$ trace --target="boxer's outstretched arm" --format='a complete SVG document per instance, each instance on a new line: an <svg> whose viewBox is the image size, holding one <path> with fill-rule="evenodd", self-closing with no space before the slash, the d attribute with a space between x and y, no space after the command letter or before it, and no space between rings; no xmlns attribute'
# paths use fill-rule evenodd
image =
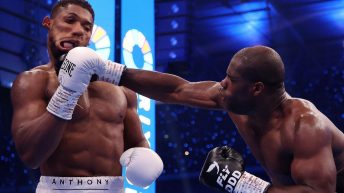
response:
<svg viewBox="0 0 344 193"><path fill-rule="evenodd" d="M199 107L208 108L215 108L220 109L221 107L220 92L219 94L220 85L218 82L210 81L194 82L190 82L182 78L175 75L170 74L151 71L132 69L126 69L123 73L120 82L120 84L125 86L141 94L150 98L164 102L171 103L181 104Z"/></svg>
<svg viewBox="0 0 344 193"><path fill-rule="evenodd" d="M272 186L268 191L268 193L295 193L304 192L309 193L324 193L335 192L336 182L336 168L333 157L331 145L332 141L331 132L324 128L321 121L315 114L307 114L302 116L296 124L297 128L294 134L293 152L294 152L291 168L291 174L296 185L293 186L279 187Z"/></svg>
<svg viewBox="0 0 344 193"><path fill-rule="evenodd" d="M11 97L13 108L12 130L12 134L17 151L24 163L31 168L38 168L54 151L57 147L61 139L65 127L66 121L57 117L46 111L47 104L45 100L46 85L48 76L47 72L39 71L35 71L25 72L19 75L16 79L11 90Z"/></svg>

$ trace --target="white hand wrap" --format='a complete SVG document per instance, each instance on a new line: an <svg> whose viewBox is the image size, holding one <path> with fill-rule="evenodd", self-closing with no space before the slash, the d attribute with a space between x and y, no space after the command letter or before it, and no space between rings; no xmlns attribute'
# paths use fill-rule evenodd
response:
<svg viewBox="0 0 344 193"><path fill-rule="evenodd" d="M244 172L240 178L234 189L234 193L262 193L266 192L268 188L270 185L271 184L249 173L245 172Z"/></svg>
<svg viewBox="0 0 344 193"><path fill-rule="evenodd" d="M150 149L141 147L138 147L129 149L122 154L120 158L120 162L123 167L126 167L126 178L133 184L140 187L147 187L152 183L159 177L162 172L163 168L163 163L159 155Z"/></svg>
<svg viewBox="0 0 344 193"><path fill-rule="evenodd" d="M67 55L60 68L58 78L60 85L52 98L49 103L47 109L49 112L63 119L69 120L72 119L72 115L75 107L80 96L84 93L88 86L91 78L93 74L98 75L100 79L114 84L118 85L123 71L125 68L125 66L120 64L109 61L105 61L93 50L89 48L85 47L77 47L70 50Z"/></svg>
<svg viewBox="0 0 344 193"><path fill-rule="evenodd" d="M119 84L121 77L122 73L125 69L126 66L109 60L105 62L105 69L102 74L99 74L99 80L111 83L117 85Z"/></svg>
<svg viewBox="0 0 344 193"><path fill-rule="evenodd" d="M72 91L64 88L60 85L57 89L50 101L47 107L47 110L51 113L60 118L67 120L71 120L74 109L77 103L78 99L81 95L81 93L79 92Z"/></svg>

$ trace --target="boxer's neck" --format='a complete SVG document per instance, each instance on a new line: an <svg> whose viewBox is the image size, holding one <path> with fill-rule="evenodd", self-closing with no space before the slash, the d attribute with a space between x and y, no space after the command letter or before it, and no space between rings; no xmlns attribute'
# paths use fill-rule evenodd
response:
<svg viewBox="0 0 344 193"><path fill-rule="evenodd" d="M273 95L267 96L262 99L256 106L255 110L248 116L250 119L255 125L262 126L266 125L270 120L280 116L284 113L283 112L282 104L290 97L287 92L283 89L280 90L280 91Z"/></svg>

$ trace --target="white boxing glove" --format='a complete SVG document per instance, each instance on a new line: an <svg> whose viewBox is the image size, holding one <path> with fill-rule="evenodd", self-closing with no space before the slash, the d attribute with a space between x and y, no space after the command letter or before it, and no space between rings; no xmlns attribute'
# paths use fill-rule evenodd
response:
<svg viewBox="0 0 344 193"><path fill-rule="evenodd" d="M69 51L66 57L69 61L75 64L74 71L73 73L77 76L80 74L87 74L91 76L94 74L98 75L99 80L108 82L113 84L118 85L123 71L125 69L125 65L113 62L109 60L106 61L101 58L95 51L90 48L86 47L76 47ZM68 63L64 67L65 61L61 67L60 74L62 69L62 68L66 68L61 72L68 73L74 69L70 69ZM59 80L62 85L63 79L67 79L59 75ZM71 88L74 85L70 84L65 86L73 90L76 90ZM77 79L81 77L77 77L73 79Z"/></svg>
<svg viewBox="0 0 344 193"><path fill-rule="evenodd" d="M59 71L58 79L60 84L50 101L46 109L51 113L63 119L69 120L72 119L72 115L75 107L79 98L85 91L88 85L93 74L98 75L99 79L118 85L120 78L125 66L120 64L109 61L105 61L93 50L87 47L75 47L69 51Z"/></svg>
<svg viewBox="0 0 344 193"><path fill-rule="evenodd" d="M121 155L120 160L121 165L126 168L126 176L129 181L133 184L140 187L147 187L152 183L159 177L162 172L163 168L163 163L159 155L149 148L137 147L135 148L131 148L126 151Z"/></svg>

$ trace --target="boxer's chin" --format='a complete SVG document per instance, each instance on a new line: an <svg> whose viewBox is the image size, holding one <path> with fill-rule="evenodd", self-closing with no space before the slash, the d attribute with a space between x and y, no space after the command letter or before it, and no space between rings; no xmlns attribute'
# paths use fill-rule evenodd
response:
<svg viewBox="0 0 344 193"><path fill-rule="evenodd" d="M250 111L250 110L247 106L241 105L239 105L235 103L226 103L226 108L227 110L232 112L236 114L243 115L248 115Z"/></svg>
<svg viewBox="0 0 344 193"><path fill-rule="evenodd" d="M53 57L57 60L59 60L62 55L67 54L69 50L68 51L65 49L61 49L60 46L53 45L52 47L51 45L51 49Z"/></svg>

